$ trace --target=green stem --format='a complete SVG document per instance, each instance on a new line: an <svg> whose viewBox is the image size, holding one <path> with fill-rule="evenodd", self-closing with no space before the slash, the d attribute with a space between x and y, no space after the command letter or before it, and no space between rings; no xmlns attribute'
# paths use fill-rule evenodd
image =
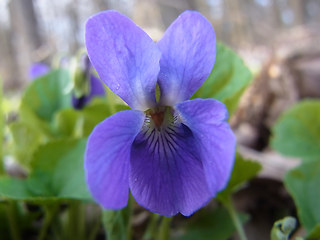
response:
<svg viewBox="0 0 320 240"><path fill-rule="evenodd" d="M71 239L75 239L80 240L84 239L85 235L85 214L84 209L81 202L79 201L70 201L69 207L68 210L68 238Z"/></svg>
<svg viewBox="0 0 320 240"><path fill-rule="evenodd" d="M157 230L157 224L160 217L160 215L154 213L152 214L147 227L143 237L144 240L154 239L156 238Z"/></svg>
<svg viewBox="0 0 320 240"><path fill-rule="evenodd" d="M242 224L239 218L238 214L237 214L232 201L231 196L229 196L224 203L224 204L228 211L231 217L235 227L238 233L240 240L247 240L247 238L244 231Z"/></svg>
<svg viewBox="0 0 320 240"><path fill-rule="evenodd" d="M158 240L169 240L170 232L170 225L172 218L168 217L163 217L162 220L159 231Z"/></svg>
<svg viewBox="0 0 320 240"><path fill-rule="evenodd" d="M128 208L129 213L128 211L129 216L128 216L127 233L127 240L131 240L132 236L132 222L133 206L134 200L132 194L131 196L131 192L129 195L128 206L129 210Z"/></svg>
<svg viewBox="0 0 320 240"><path fill-rule="evenodd" d="M93 227L91 232L88 238L88 240L95 240L99 231L101 224L101 216L100 214L96 222Z"/></svg>
<svg viewBox="0 0 320 240"><path fill-rule="evenodd" d="M10 201L8 202L8 206L6 209L9 222L9 226L12 239L15 240L20 240L20 232L16 219L16 206L15 202Z"/></svg>
<svg viewBox="0 0 320 240"><path fill-rule="evenodd" d="M38 237L38 240L43 240L45 239L50 225L55 215L58 208L58 206L52 205L50 206L44 206L45 213L45 217L40 233Z"/></svg>

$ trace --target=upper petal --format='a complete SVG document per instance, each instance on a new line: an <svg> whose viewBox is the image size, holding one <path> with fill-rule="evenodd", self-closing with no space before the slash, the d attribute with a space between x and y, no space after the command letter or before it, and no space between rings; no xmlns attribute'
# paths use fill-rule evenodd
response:
<svg viewBox="0 0 320 240"><path fill-rule="evenodd" d="M119 112L106 119L95 127L88 140L85 156L85 165L84 163L87 185L94 199L105 208L112 209L118 209L126 206L128 198L129 184L128 179L130 152L131 146L136 136L140 130L144 121L144 113L140 111L135 111L130 110Z"/></svg>
<svg viewBox="0 0 320 240"><path fill-rule="evenodd" d="M147 34L127 17L115 11L104 11L92 17L87 21L85 34L87 51L91 62L101 78L109 88L123 99L133 109L145 110L155 105L155 88L160 67L159 66L160 52L157 46Z"/></svg>
<svg viewBox="0 0 320 240"><path fill-rule="evenodd" d="M216 39L213 27L200 13L192 11L185 11L170 26L165 33L163 37L158 43L160 49L162 54L160 62L159 84L161 92L161 103L164 105L172 105L181 102L190 98L193 94L203 83L209 75L214 65L216 53Z"/></svg>
<svg viewBox="0 0 320 240"><path fill-rule="evenodd" d="M228 123L227 124L228 115L227 110L224 104L214 99L196 99L183 102L177 105L176 108L183 122L189 127L193 134L195 139L195 143L201 151L201 157L208 184L213 195L225 188L230 177L234 163L236 143L235 137Z"/></svg>

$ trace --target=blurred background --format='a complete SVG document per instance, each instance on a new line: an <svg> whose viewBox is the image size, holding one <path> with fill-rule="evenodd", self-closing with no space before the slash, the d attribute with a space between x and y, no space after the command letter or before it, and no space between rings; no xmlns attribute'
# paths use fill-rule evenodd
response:
<svg viewBox="0 0 320 240"><path fill-rule="evenodd" d="M84 47L84 26L88 17L102 10L115 9L125 14L141 27L156 41L160 39L164 31L179 14L188 9L200 11L212 23L218 39L239 54L253 73L254 81L244 94L238 110L229 121L236 134L240 153L244 156L263 163L263 169L259 178L251 182L247 188L236 194L237 209L250 213L252 217L246 230L253 240L258 235L263 239L268 239L270 229L278 212L286 208L289 214L295 215L295 209L292 199L283 187L282 180L286 171L297 165L298 161L288 161L282 156L270 149L269 143L271 128L282 112L302 99L320 97L320 0L173 0L62 0L58 1L40 0L0 0L0 75L3 81L5 95L20 93L27 84L29 67L35 62L51 63L56 58L75 55L79 48Z"/></svg>
<svg viewBox="0 0 320 240"><path fill-rule="evenodd" d="M180 0L63 0L59 1L39 0L0 0L0 75L4 83L4 94L17 93L24 88L28 81L28 68L35 62L51 63L64 56L73 56L79 48L84 47L84 30L86 20L92 15L100 11L108 9L115 9L125 14L131 18L149 34L155 41L159 40L165 30L180 13L188 9L197 10L210 20L214 27L218 40L229 46L241 56L254 75L255 80L243 98L240 109L231 122L240 143L260 151L267 147L270 133L269 129L282 111L301 99L320 96L320 0Z"/></svg>
<svg viewBox="0 0 320 240"><path fill-rule="evenodd" d="M257 73L267 62L287 59L297 54L301 57L310 57L319 54L319 50L320 1L316 0L199 0L65 0L58 1L40 0L0 0L0 72L4 81L5 89L19 89L25 83L29 66L34 62L44 61L49 63L56 54L69 55L74 54L79 48L84 46L84 27L86 19L99 11L107 9L115 9L125 14L131 18L140 26L147 31L154 40L159 39L166 28L180 13L187 9L198 10L211 21L215 29L218 40L228 45L241 55L252 70Z"/></svg>

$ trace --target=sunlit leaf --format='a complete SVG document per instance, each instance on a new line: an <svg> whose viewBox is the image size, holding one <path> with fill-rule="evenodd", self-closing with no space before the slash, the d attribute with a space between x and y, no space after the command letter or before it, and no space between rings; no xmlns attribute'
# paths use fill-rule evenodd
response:
<svg viewBox="0 0 320 240"><path fill-rule="evenodd" d="M28 167L32 158L34 152L40 144L44 141L45 137L39 129L37 129L24 122L18 121L20 122L15 122L11 124L10 125L9 127L12 138L12 144L13 152L17 160L23 165L27 167Z"/></svg>
<svg viewBox="0 0 320 240"><path fill-rule="evenodd" d="M0 178L0 197L17 200L41 201L63 199L73 199L90 200L91 198L87 190L85 182L83 164L83 158L86 144L86 140L65 140L54 141L42 146L38 149L31 164L33 170L27 179L18 179L7 177Z"/></svg>
<svg viewBox="0 0 320 240"><path fill-rule="evenodd" d="M216 99L225 103L228 109L230 115L234 112L238 104L240 98L246 88L252 80L252 76L249 70L246 66L241 58L237 54L227 47L220 43L217 43L217 51L215 64L213 69L210 75L203 85L199 89L191 98L212 98Z"/></svg>
<svg viewBox="0 0 320 240"><path fill-rule="evenodd" d="M91 132L95 126L113 113L109 102L98 98L93 100L91 103L80 110L71 109L65 109L58 112L55 117L54 123L54 127L57 134L66 137L87 137ZM128 106L122 104L113 105L114 111L128 110Z"/></svg>
<svg viewBox="0 0 320 240"><path fill-rule="evenodd" d="M320 222L320 206L319 202L320 196L320 159L317 161L309 161L304 163L298 167L294 169L289 171L286 175L284 181L286 187L292 196L295 202L298 212L299 218L309 234Z"/></svg>
<svg viewBox="0 0 320 240"><path fill-rule="evenodd" d="M273 136L271 143L272 147L276 150L283 154L295 157L299 157L305 159L315 159L320 158L320 100L306 100L299 103L291 108L282 115L278 120L272 130Z"/></svg>
<svg viewBox="0 0 320 240"><path fill-rule="evenodd" d="M61 69L59 70L55 70L48 74L40 77L31 82L21 99L20 114L22 114L21 118L25 120L25 117L29 117L33 115L37 116L40 120L51 121L53 116L58 110L66 108L71 106L71 81L69 71Z"/></svg>

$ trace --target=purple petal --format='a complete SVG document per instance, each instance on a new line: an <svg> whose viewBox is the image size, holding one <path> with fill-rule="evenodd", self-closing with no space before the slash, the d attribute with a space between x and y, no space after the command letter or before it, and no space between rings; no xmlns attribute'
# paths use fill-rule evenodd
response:
<svg viewBox="0 0 320 240"><path fill-rule="evenodd" d="M50 71L50 67L48 65L41 63L36 63L32 65L29 70L29 79L32 80L33 80L46 74Z"/></svg>
<svg viewBox="0 0 320 240"><path fill-rule="evenodd" d="M99 78L98 78L92 74L90 74L90 92L89 97L91 98L95 96L104 96L105 94L105 89L102 83Z"/></svg>
<svg viewBox="0 0 320 240"><path fill-rule="evenodd" d="M119 112L103 121L95 127L88 140L85 156L85 171L87 184L92 195L95 200L104 207L110 209L117 209L122 208L127 204L129 188L128 176L130 160L130 152L131 146L136 136L140 130L144 121L145 115L143 112L139 111L128 110Z"/></svg>
<svg viewBox="0 0 320 240"><path fill-rule="evenodd" d="M125 16L115 11L104 11L92 17L87 21L86 28L86 45L89 57L93 65L100 77L110 89L122 98L133 109L145 110L155 105L155 89L160 66L159 67L160 52L157 46L146 33Z"/></svg>
<svg viewBox="0 0 320 240"><path fill-rule="evenodd" d="M138 203L151 211L167 216L172 216L180 212L185 216L189 216L198 209L202 207L221 190L225 187L229 178L233 166L235 150L235 138L227 122L227 112L225 107L221 102L211 100L195 100L183 102L177 106L176 111L177 115L181 120L180 125L178 122L170 126L164 130L142 131L136 138L132 146L130 165L129 183L132 194Z"/></svg>
<svg viewBox="0 0 320 240"><path fill-rule="evenodd" d="M153 212L167 216L172 216L180 212L184 215L188 216L208 202L212 196L209 190L205 176L198 148L195 144L195 140L191 131L181 123L173 133L163 132L159 134L156 129L148 138L141 132L137 137L132 147L131 156L129 181L131 192L138 203Z"/></svg>
<svg viewBox="0 0 320 240"><path fill-rule="evenodd" d="M72 104L75 109L81 109L85 106L90 102L92 98L102 96L106 95L105 94L105 89L103 85L99 79L92 74L90 74L90 92L88 96L83 96L79 98L78 98L73 95L72 96Z"/></svg>
<svg viewBox="0 0 320 240"><path fill-rule="evenodd" d="M192 132L195 139L195 143L201 150L201 157L203 166L209 187L213 195L225 188L230 177L234 163L236 143L235 137L228 123L227 124L228 115L227 110L224 104L214 99L195 99L181 103L176 106L185 125L189 127Z"/></svg>
<svg viewBox="0 0 320 240"><path fill-rule="evenodd" d="M185 11L175 20L167 30L162 39L157 43L160 49L162 54L160 62L160 72L158 81L161 92L161 104L172 106L190 98L193 94L203 83L209 75L214 65L216 53L216 39L213 27L200 13L191 11Z"/></svg>

